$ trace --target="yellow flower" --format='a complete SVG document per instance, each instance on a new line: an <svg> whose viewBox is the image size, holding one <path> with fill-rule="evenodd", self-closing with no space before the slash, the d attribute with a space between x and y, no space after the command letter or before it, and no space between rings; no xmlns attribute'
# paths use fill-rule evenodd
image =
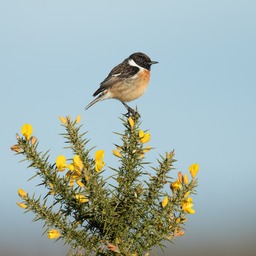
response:
<svg viewBox="0 0 256 256"><path fill-rule="evenodd" d="M182 186L179 180L177 179L176 181L170 184L170 189L171 187L172 191L174 191L178 190L182 188Z"/></svg>
<svg viewBox="0 0 256 256"><path fill-rule="evenodd" d="M65 156L61 155L57 157L56 160L56 166L58 170L62 172L63 171L67 168L66 160Z"/></svg>
<svg viewBox="0 0 256 256"><path fill-rule="evenodd" d="M73 159L74 166L76 167L81 171L83 168L83 164L79 156L80 155L75 155Z"/></svg>
<svg viewBox="0 0 256 256"><path fill-rule="evenodd" d="M176 217L175 223L177 223L177 224L181 222L181 218L179 216L177 219Z"/></svg>
<svg viewBox="0 0 256 256"><path fill-rule="evenodd" d="M71 165L69 165L69 170L66 174L66 178L68 179L70 183L69 185L72 186L74 185L74 181L76 181L76 183L81 187L85 185L79 180L82 178L82 174L78 169L74 169L74 167L71 171L70 166L74 166L73 164Z"/></svg>
<svg viewBox="0 0 256 256"><path fill-rule="evenodd" d="M82 116L78 115L75 121L75 123L79 123L81 119L81 117Z"/></svg>
<svg viewBox="0 0 256 256"><path fill-rule="evenodd" d="M98 150L97 152L96 150L95 157L95 161L102 160L104 157L104 150Z"/></svg>
<svg viewBox="0 0 256 256"><path fill-rule="evenodd" d="M187 221L187 219L183 217L180 218L179 216L177 219L176 217L175 223L179 224L177 223L183 223Z"/></svg>
<svg viewBox="0 0 256 256"><path fill-rule="evenodd" d="M196 210L192 209L193 205L192 201L193 202L192 198L188 198L182 206L182 210L186 212L186 213L193 214L196 212L194 211Z"/></svg>
<svg viewBox="0 0 256 256"><path fill-rule="evenodd" d="M139 131L139 138L143 138L144 136L144 131L140 130Z"/></svg>
<svg viewBox="0 0 256 256"><path fill-rule="evenodd" d="M23 199L27 199L28 195L27 192L22 189L18 189L18 195Z"/></svg>
<svg viewBox="0 0 256 256"><path fill-rule="evenodd" d="M73 163L72 163L68 165L67 168L72 171L75 170L75 167Z"/></svg>
<svg viewBox="0 0 256 256"><path fill-rule="evenodd" d="M190 172L192 178L195 178L197 173L199 170L199 165L195 163L191 165L188 169Z"/></svg>
<svg viewBox="0 0 256 256"><path fill-rule="evenodd" d="M95 168L96 172L100 172L103 168L105 165L104 161L100 160L96 161L95 162Z"/></svg>
<svg viewBox="0 0 256 256"><path fill-rule="evenodd" d="M85 186L80 180L76 180L77 185L80 187L84 187Z"/></svg>
<svg viewBox="0 0 256 256"><path fill-rule="evenodd" d="M33 127L29 124L24 124L21 129L21 132L23 136L24 136L27 141L29 140L31 135L33 131Z"/></svg>
<svg viewBox="0 0 256 256"><path fill-rule="evenodd" d="M130 127L133 128L134 126L134 121L131 116L130 116L128 120Z"/></svg>
<svg viewBox="0 0 256 256"><path fill-rule="evenodd" d="M147 143L150 139L150 133L145 133L141 130L139 130L139 137L142 144L143 144Z"/></svg>
<svg viewBox="0 0 256 256"><path fill-rule="evenodd" d="M162 207L165 208L168 203L169 200L167 195L162 201Z"/></svg>
<svg viewBox="0 0 256 256"><path fill-rule="evenodd" d="M48 238L50 239L54 239L58 238L61 234L60 231L59 231L55 229L51 229L53 230L49 230L48 233Z"/></svg>
<svg viewBox="0 0 256 256"><path fill-rule="evenodd" d="M122 157L121 153L120 152L120 151L114 149L113 152L113 154L117 157Z"/></svg>
<svg viewBox="0 0 256 256"><path fill-rule="evenodd" d="M79 201L79 203L84 203L89 202L89 199L85 196L81 194L77 194L76 197L77 201Z"/></svg>
<svg viewBox="0 0 256 256"><path fill-rule="evenodd" d="M68 123L67 122L67 118L65 118L61 116L59 116L60 121L64 124Z"/></svg>
<svg viewBox="0 0 256 256"><path fill-rule="evenodd" d="M79 171L75 170L74 172L73 170L72 176L71 174L72 179L77 180L82 178L82 173Z"/></svg>
<svg viewBox="0 0 256 256"><path fill-rule="evenodd" d="M186 194L185 192L184 198L188 197L190 195L190 191L189 190Z"/></svg>
<svg viewBox="0 0 256 256"><path fill-rule="evenodd" d="M191 198L187 198L186 201L186 202L191 203L193 202L193 198L189 197Z"/></svg>
<svg viewBox="0 0 256 256"><path fill-rule="evenodd" d="M16 204L20 207L24 209L28 208L27 207L27 205L23 203L17 202Z"/></svg>
<svg viewBox="0 0 256 256"><path fill-rule="evenodd" d="M100 172L105 165L104 160L103 162L104 154L104 150L98 150L95 154L95 168L96 172Z"/></svg>

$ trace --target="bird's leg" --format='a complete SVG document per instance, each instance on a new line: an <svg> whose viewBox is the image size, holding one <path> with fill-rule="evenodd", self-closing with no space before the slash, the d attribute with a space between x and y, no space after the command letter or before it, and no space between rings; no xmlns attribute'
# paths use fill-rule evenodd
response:
<svg viewBox="0 0 256 256"><path fill-rule="evenodd" d="M132 115L133 116L139 115L140 117L139 113L130 107L125 103L121 101L122 104L124 105L128 112L126 115L128 116Z"/></svg>
<svg viewBox="0 0 256 256"><path fill-rule="evenodd" d="M124 105L128 112L127 115L131 115L129 114L135 115L136 112L134 111L135 110L130 107L125 103L121 101L122 104Z"/></svg>

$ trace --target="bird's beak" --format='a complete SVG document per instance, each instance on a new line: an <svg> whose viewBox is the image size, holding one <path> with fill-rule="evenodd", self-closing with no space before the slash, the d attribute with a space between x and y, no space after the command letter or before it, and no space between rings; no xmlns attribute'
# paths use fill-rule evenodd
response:
<svg viewBox="0 0 256 256"><path fill-rule="evenodd" d="M157 61L152 61L150 62L151 66L152 64L156 64L160 62Z"/></svg>

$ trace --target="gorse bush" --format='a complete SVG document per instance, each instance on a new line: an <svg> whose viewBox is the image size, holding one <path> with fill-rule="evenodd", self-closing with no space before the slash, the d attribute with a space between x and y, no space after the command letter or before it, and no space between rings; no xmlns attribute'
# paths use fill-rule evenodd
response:
<svg viewBox="0 0 256 256"><path fill-rule="evenodd" d="M85 138L86 133L81 133L80 116L73 121L69 117L60 119L65 130L62 135L66 141L67 147L73 153L72 158L68 161L64 155L58 156L55 163L49 163L49 152L43 153L38 150L39 143L36 137L32 136L32 128L31 124L25 124L21 129L22 136L16 134L17 142L11 149L24 158L35 171L32 176L39 176L41 181L40 185L45 187L46 193L37 197L19 188L18 193L23 202L16 203L22 208L35 214L35 220L42 220L49 239L63 239L71 248L70 255L144 255L148 255L153 248L158 246L163 247L164 243L184 234L184 224L187 219L187 215L195 213L190 195L194 193L197 185L196 175L199 168L197 164L192 164L189 168L191 178L186 174L178 173L178 178L170 178L170 171L174 169L174 151L170 151L159 157L157 166L153 167L145 160L147 152L153 149L147 145L150 139L150 133L140 129L141 122L138 113L129 116L125 115L121 118L124 128L124 133L117 133L121 140L119 144L115 144L113 154L118 158L119 167L106 167L104 157L104 150L98 149L92 158L92 149L87 148L88 139ZM111 169L113 176L104 179L102 173L107 169Z"/></svg>

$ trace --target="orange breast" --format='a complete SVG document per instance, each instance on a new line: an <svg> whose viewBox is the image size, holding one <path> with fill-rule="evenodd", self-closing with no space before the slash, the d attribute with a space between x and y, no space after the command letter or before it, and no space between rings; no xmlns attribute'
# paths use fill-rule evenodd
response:
<svg viewBox="0 0 256 256"><path fill-rule="evenodd" d="M144 70L138 74L139 79L138 84L138 91L139 97L143 94L144 94L145 91L149 83L150 79L150 71L146 70Z"/></svg>
<svg viewBox="0 0 256 256"><path fill-rule="evenodd" d="M150 71L146 70L143 70L133 78L128 79L125 81L115 84L111 89L111 93L112 97L120 100L124 102L129 102L138 98L144 94L149 83L150 77Z"/></svg>

